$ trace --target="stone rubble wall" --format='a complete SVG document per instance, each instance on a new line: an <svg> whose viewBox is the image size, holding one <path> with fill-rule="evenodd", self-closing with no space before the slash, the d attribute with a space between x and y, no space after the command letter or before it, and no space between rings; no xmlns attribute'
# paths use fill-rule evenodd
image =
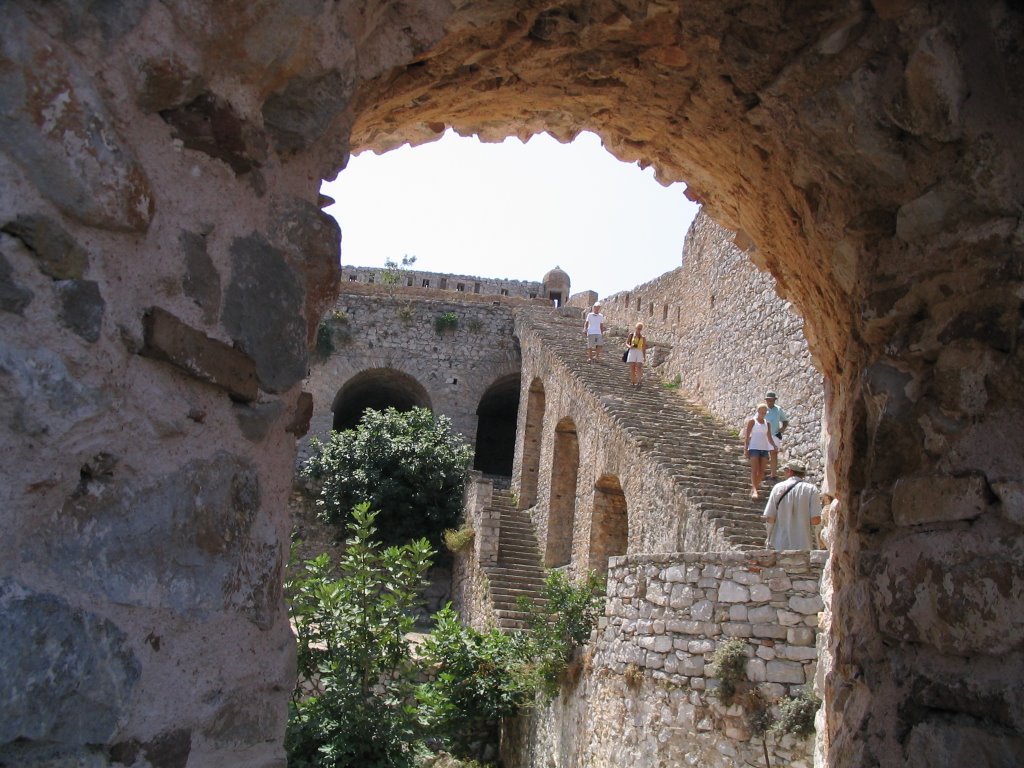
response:
<svg viewBox="0 0 1024 768"><path fill-rule="evenodd" d="M779 404L790 418L779 460L803 460L815 481L823 475L822 450L823 377L814 365L803 330L803 320L790 303L778 297L773 276L756 268L747 254L733 244L734 235L718 225L702 211L695 219L686 237L682 266L654 280L605 299L602 310L611 325L632 329L636 322L645 322L645 332L653 342L667 348L653 357L660 376L668 381L680 376L682 388L742 434L744 425L767 390L776 390Z"/></svg>
<svg viewBox="0 0 1024 768"><path fill-rule="evenodd" d="M470 295L441 299L409 294L393 293L366 285L361 292L343 292L325 316L325 322L331 324L335 351L326 359L314 363L304 386L313 396L313 411L309 436L299 443L297 462L309 456L309 438L328 439L333 421L332 405L337 394L352 377L370 369L391 369L411 376L427 391L433 411L450 417L454 428L472 444L476 441L477 407L488 388L502 377L519 374L520 356L513 334L512 308L516 301L500 301L495 297L473 301ZM434 324L437 316L452 311L458 316L457 328L438 333ZM332 312L343 313L334 321Z"/></svg>
<svg viewBox="0 0 1024 768"><path fill-rule="evenodd" d="M823 607L818 588L826 552L807 552L723 554L691 553L636 555L611 558L605 614L578 663L571 667L561 697L528 717L508 724L503 757L508 765L538 768L554 765L584 765L595 768L629 765L648 766L698 765L714 768L764 764L761 740L753 734L741 696L728 706L715 695L720 681L710 676L708 666L715 649L728 638L740 638L748 645L747 679L770 703L799 691L816 677L818 619ZM813 738L768 737L771 764L807 768L812 765Z"/></svg>
<svg viewBox="0 0 1024 768"><path fill-rule="evenodd" d="M500 515L490 508L493 484L476 471L471 471L465 490L462 523L474 530L473 541L453 558L452 579L452 600L463 622L481 631L487 631L496 626L496 619L488 593L487 577L482 567L497 564L500 523Z"/></svg>

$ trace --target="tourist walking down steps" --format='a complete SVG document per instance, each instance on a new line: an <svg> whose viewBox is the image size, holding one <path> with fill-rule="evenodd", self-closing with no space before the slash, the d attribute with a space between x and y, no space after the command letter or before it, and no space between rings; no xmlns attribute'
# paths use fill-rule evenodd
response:
<svg viewBox="0 0 1024 768"><path fill-rule="evenodd" d="M587 339L587 358L588 362L600 359L603 348L603 336L605 329L605 319L601 311L601 303L593 303L592 311L587 314L584 324L584 333Z"/></svg>
<svg viewBox="0 0 1024 768"><path fill-rule="evenodd" d="M806 472L805 466L799 461L791 460L784 466L785 480L773 487L763 514L767 530L766 545L778 551L815 549L817 545L812 527L821 524L819 488L804 479Z"/></svg>
<svg viewBox="0 0 1024 768"><path fill-rule="evenodd" d="M747 420L744 431L744 451L750 462L751 470L751 490L750 497L754 499L759 499L759 487L764 477L765 471L768 464L770 451L774 450L776 447L766 415L768 408L767 404L762 402L757 405L755 416Z"/></svg>
<svg viewBox="0 0 1024 768"><path fill-rule="evenodd" d="M633 333L631 333L627 341L628 347L626 361L629 365L631 386L637 388L641 387L643 368L646 358L646 350L649 345L646 338L643 334L644 323L638 322Z"/></svg>

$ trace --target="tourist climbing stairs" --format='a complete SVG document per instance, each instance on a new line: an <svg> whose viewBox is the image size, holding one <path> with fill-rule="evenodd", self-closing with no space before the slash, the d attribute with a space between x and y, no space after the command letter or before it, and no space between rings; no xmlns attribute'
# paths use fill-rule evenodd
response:
<svg viewBox="0 0 1024 768"><path fill-rule="evenodd" d="M759 500L750 500L749 469L738 434L684 395L683 387L664 387L650 366L645 366L643 385L638 390L629 384L628 367L621 361L627 333L613 328L606 336L605 349L601 361L587 363L581 318L564 315L545 307L520 309L519 321L542 340L545 349L592 394L596 407L603 408L621 430L634 440L638 449L670 474L695 511L716 526L729 547L739 551L764 548L765 530L761 517L768 489L766 484Z"/></svg>
<svg viewBox="0 0 1024 768"><path fill-rule="evenodd" d="M527 511L517 509L511 491L494 488L491 505L494 510L500 513L501 520L497 564L483 568L489 582L490 596L498 626L501 630L525 629L527 614L520 609L518 598L523 597L538 606L544 605L541 594L544 578L544 573L536 535Z"/></svg>

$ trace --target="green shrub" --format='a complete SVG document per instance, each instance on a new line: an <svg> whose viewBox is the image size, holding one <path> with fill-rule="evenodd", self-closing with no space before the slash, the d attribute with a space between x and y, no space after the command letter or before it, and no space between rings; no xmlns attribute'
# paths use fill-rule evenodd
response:
<svg viewBox="0 0 1024 768"><path fill-rule="evenodd" d="M454 311L449 311L441 314L436 317L434 323L435 331L440 334L449 329L454 330L458 325L458 316Z"/></svg>
<svg viewBox="0 0 1024 768"><path fill-rule="evenodd" d="M451 529L444 530L442 537L445 545L450 552L457 553L463 550L473 539L475 535L473 528L466 525L457 530Z"/></svg>
<svg viewBox="0 0 1024 768"><path fill-rule="evenodd" d="M321 321L317 327L314 350L315 355L319 360L327 359L335 350L332 331L330 325L327 321Z"/></svg>
<svg viewBox="0 0 1024 768"><path fill-rule="evenodd" d="M575 649L586 644L603 610L604 580L592 571L583 582L575 585L569 581L563 572L555 570L548 573L542 592L545 608L540 608L521 596L518 601L519 609L530 613L527 623L529 627L527 663L516 672L526 678L525 686L537 688L548 701L558 693L562 678Z"/></svg>
<svg viewBox="0 0 1024 768"><path fill-rule="evenodd" d="M522 634L504 634L497 630L485 634L462 624L450 604L433 616L437 624L421 646L420 652L433 671L433 679L420 688L421 717L431 733L456 755L482 759L487 747L498 743L501 718L518 712L532 702L534 693L514 671L521 665L528 652Z"/></svg>
<svg viewBox="0 0 1024 768"><path fill-rule="evenodd" d="M429 409L417 408L404 412L389 408L383 412L367 409L355 429L332 433L327 443L311 439L311 456L302 467L302 474L310 479L316 488L316 501L321 518L330 523L344 522L353 506L365 502L379 512L378 522L387 543L400 543L425 536L435 547L440 544L442 530L453 525L461 510L463 487L472 453L464 439L452 430L450 419L444 416L435 417Z"/></svg>
<svg viewBox="0 0 1024 768"><path fill-rule="evenodd" d="M775 733L780 734L790 733L800 738L804 738L814 733L815 729L815 716L821 705L821 701L811 690L804 688L795 696L788 696L781 698L778 702L779 715L772 724L770 730Z"/></svg>
<svg viewBox="0 0 1024 768"><path fill-rule="evenodd" d="M708 675L719 680L718 695L725 703L731 702L737 691L740 683L746 681L747 646L743 640L738 638L732 638L722 643L713 653Z"/></svg>

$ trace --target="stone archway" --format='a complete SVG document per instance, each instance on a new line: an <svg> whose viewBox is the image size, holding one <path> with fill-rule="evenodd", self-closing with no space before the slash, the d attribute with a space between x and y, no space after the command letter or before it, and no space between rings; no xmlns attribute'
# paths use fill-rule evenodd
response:
<svg viewBox="0 0 1024 768"><path fill-rule="evenodd" d="M513 469L520 385L520 374L511 374L494 382L482 396L477 410L478 422L475 445L474 468L488 474L511 478Z"/></svg>
<svg viewBox="0 0 1024 768"><path fill-rule="evenodd" d="M72 658L108 660L118 682L99 720L89 699L59 686L0 713L21 753L55 744L71 761L100 745L149 751L178 747L196 761L258 765L277 762L292 658L279 580L289 532L283 510L295 443L309 415L300 391L308 347L337 280L337 227L318 210L317 181L344 165L348 149L384 149L437 137L448 126L489 139L547 131L562 139L593 129L618 158L655 166L662 180L681 180L797 306L828 384L828 425L843 511L837 522L824 745L829 766L969 761L996 760L967 751L982 739L1019 756L1022 677L1018 664L994 675L992 659L1019 657L1022 524L1021 304L1022 112L1020 8L998 0L966 4L692 3L540 2L392 3L374 13L350 4L142 2L91 7L13 1L5 5L0 74L5 110L0 139L0 310L4 311L2 369L5 504L0 599L23 637L37 630L40 605L65 629ZM146 499L155 521L184 521L139 551L105 523L131 500ZM0 668L23 669L22 645L0 649ZM69 714L59 723L42 715L58 700ZM138 712L132 701L160 701L159 712ZM200 682L177 690L160 684L171 677ZM224 650L212 654L206 637L215 630Z"/></svg>
<svg viewBox="0 0 1024 768"><path fill-rule="evenodd" d="M576 506L577 483L579 470L579 443L575 424L571 418L565 417L555 425L547 525L544 564L548 569L571 564Z"/></svg>
<svg viewBox="0 0 1024 768"><path fill-rule="evenodd" d="M541 444L545 410L545 395L543 383L540 379L535 379L531 382L528 392L524 426L522 432L523 436L520 479L519 484L519 509L526 509L536 504L540 462Z"/></svg>
<svg viewBox="0 0 1024 768"><path fill-rule="evenodd" d="M628 547L628 510L624 493L617 476L609 474L602 474L595 483L593 509L590 533L590 544L588 569L602 575L607 574L609 557L626 554Z"/></svg>
<svg viewBox="0 0 1024 768"><path fill-rule="evenodd" d="M387 368L364 370L349 379L338 391L332 404L333 421L332 428L337 431L354 428L366 409L383 410L391 406L400 411L407 411L419 406L433 410L429 395L424 387L413 377L399 370Z"/></svg>

